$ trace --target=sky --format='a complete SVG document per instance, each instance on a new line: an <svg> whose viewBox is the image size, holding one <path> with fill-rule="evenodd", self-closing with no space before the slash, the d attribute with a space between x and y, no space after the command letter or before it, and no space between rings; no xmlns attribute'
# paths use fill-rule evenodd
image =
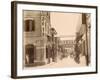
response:
<svg viewBox="0 0 100 80"><path fill-rule="evenodd" d="M54 27L57 32L57 36L63 36L61 35L66 36L75 36L76 30L77 32L78 26L82 25L81 24L81 14L79 13L65 13L55 12L51 12L50 17L51 15L51 27Z"/></svg>

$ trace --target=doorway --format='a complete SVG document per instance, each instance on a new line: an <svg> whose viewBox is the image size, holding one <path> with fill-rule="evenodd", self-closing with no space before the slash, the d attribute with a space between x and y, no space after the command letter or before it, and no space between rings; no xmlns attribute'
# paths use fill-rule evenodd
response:
<svg viewBox="0 0 100 80"><path fill-rule="evenodd" d="M25 64L30 64L34 63L34 59L35 51L35 46L32 44L27 44L25 47Z"/></svg>

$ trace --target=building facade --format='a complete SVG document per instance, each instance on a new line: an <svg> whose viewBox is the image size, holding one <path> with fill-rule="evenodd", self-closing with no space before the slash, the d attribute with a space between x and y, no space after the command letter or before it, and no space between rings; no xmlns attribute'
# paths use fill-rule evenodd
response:
<svg viewBox="0 0 100 80"><path fill-rule="evenodd" d="M48 54L47 53L51 51L47 51L48 49L47 50L48 46L50 50L51 46L51 38L52 36L50 31L51 27L50 20L50 12L36 11L23 11L23 24L24 22L23 27L23 41L24 51L23 49L24 57L24 63L26 66L31 64L38 65L38 64L41 65L46 64L47 58L48 58Z"/></svg>
<svg viewBox="0 0 100 80"><path fill-rule="evenodd" d="M80 55L85 56L86 60L86 65L89 65L90 61L91 51L91 43L90 45L91 41L90 37L91 39L91 34L90 30L91 26L91 21L90 17L91 19L90 14L88 14L82 13L82 23L80 27L79 25L79 30L77 30L76 35L76 44L79 48L80 49L76 51L80 51L75 53L77 53L82 54Z"/></svg>

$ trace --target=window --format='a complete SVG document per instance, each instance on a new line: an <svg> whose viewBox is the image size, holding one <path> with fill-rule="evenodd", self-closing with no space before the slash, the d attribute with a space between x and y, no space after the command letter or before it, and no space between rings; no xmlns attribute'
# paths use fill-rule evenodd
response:
<svg viewBox="0 0 100 80"><path fill-rule="evenodd" d="M26 32L30 31L34 31L35 29L35 21L33 20L25 20L25 30Z"/></svg>

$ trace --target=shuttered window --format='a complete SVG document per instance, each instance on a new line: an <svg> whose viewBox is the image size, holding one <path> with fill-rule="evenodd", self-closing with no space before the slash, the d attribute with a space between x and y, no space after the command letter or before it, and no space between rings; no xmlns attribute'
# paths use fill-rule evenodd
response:
<svg viewBox="0 0 100 80"><path fill-rule="evenodd" d="M35 31L35 21L33 20L25 20L25 31L27 32L31 31Z"/></svg>

